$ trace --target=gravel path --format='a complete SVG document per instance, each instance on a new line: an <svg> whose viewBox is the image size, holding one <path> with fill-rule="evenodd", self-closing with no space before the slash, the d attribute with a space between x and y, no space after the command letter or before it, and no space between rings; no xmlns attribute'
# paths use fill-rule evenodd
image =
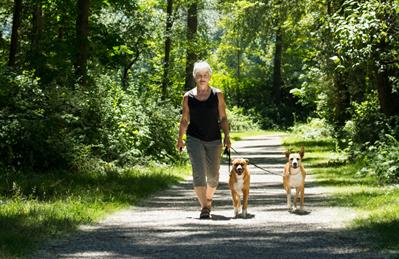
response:
<svg viewBox="0 0 399 259"><path fill-rule="evenodd" d="M282 176L273 175L251 166L251 187L248 212L252 215L247 219L234 219L230 196L227 185L228 178L227 165L221 167L220 185L214 199L214 206L211 220L199 220L199 208L192 189L191 178L171 188L148 199L137 206L115 213L93 226L81 226L78 232L63 240L57 240L45 245L34 258L240 258L384 258L384 256L368 249L368 237L344 228L346 224L355 216L353 211L343 208L326 206L324 201L328 196L328 190L314 185L310 171L306 181L305 198L305 213L299 214L289 213L286 208L285 194L282 188ZM235 143L234 147L239 153L232 157L246 157L252 162L276 173L281 173L285 159L280 136L256 136Z"/></svg>

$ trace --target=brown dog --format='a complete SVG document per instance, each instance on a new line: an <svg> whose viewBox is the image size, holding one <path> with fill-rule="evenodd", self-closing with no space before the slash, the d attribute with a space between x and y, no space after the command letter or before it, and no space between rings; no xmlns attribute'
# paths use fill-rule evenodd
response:
<svg viewBox="0 0 399 259"><path fill-rule="evenodd" d="M287 194L287 206L290 211L291 209L291 187L295 187L296 191L294 199L294 208L297 209L297 200L300 193L301 202L300 207L302 211L304 208L304 186L306 174L304 167L301 161L304 156L304 147L302 146L300 152L296 153L285 152L286 157L288 160L284 168L283 178L283 182L284 188Z"/></svg>
<svg viewBox="0 0 399 259"><path fill-rule="evenodd" d="M241 200L241 193L243 198L242 213L242 217L247 218L247 211L249 194L250 182L250 173L248 169L248 165L249 161L246 159L235 159L231 162L233 167L230 173L229 180L229 187L231 192L234 210L235 217L238 217L240 208Z"/></svg>

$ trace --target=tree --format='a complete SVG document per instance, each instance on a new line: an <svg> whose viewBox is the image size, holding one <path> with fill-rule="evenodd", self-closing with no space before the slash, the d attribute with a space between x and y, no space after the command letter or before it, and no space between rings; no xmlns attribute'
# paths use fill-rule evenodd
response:
<svg viewBox="0 0 399 259"><path fill-rule="evenodd" d="M75 72L79 83L85 84L87 75L87 63L89 52L89 42L88 38L89 32L89 16L90 0L78 0L77 4L77 8L78 14L76 22L76 32L77 48L77 52L75 66Z"/></svg>
<svg viewBox="0 0 399 259"><path fill-rule="evenodd" d="M172 35L173 18L173 0L167 0L166 21L165 35L164 52L163 71L162 86L162 98L165 99L167 94L167 90L169 83L169 79L170 59L170 55L172 43L171 37L172 37L171 33Z"/></svg>
<svg viewBox="0 0 399 259"><path fill-rule="evenodd" d="M22 1L23 0L14 0L13 20L12 29L11 39L9 55L8 66L15 66L16 61L16 57L18 45L19 35L19 31L21 24Z"/></svg>
<svg viewBox="0 0 399 259"><path fill-rule="evenodd" d="M275 33L275 46L273 62L273 76L272 83L273 95L273 99L277 107L281 107L281 90L283 86L282 73L281 68L282 70L282 64L283 44L281 24L278 24Z"/></svg>
<svg viewBox="0 0 399 259"><path fill-rule="evenodd" d="M31 33L30 51L28 55L28 56L33 67L35 68L38 75L41 75L40 71L41 72L42 72L40 67L43 66L43 60L41 54L42 49L41 46L40 41L42 37L43 25L43 18L42 1L36 1L33 5L32 17L31 26L32 24Z"/></svg>
<svg viewBox="0 0 399 259"><path fill-rule="evenodd" d="M198 20L198 4L196 0L189 2L187 14L187 46L186 59L185 76L186 74L185 81L185 89L188 90L194 87L195 83L192 72L193 70L194 64L197 60L197 55L195 45L197 36Z"/></svg>
<svg viewBox="0 0 399 259"><path fill-rule="evenodd" d="M390 0L381 1L381 4L377 6L377 15L380 21L381 29L379 33L379 41L376 45L374 50L380 59L375 62L374 70L376 75L376 86L382 112L388 116L399 115L399 92L394 90L394 82L393 78L399 78L399 58L396 51L399 46L398 42L399 38L399 17L398 19L399 14L398 7L399 9L399 4L396 0L396 9L391 7L394 6L394 2Z"/></svg>

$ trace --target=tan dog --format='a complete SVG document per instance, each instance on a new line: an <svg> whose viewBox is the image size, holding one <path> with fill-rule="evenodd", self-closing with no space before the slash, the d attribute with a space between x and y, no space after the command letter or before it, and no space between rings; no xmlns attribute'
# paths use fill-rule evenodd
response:
<svg viewBox="0 0 399 259"><path fill-rule="evenodd" d="M229 187L231 192L234 209L234 213L235 217L238 217L240 208L241 200L241 193L243 198L242 213L242 217L247 218L247 211L249 194L250 182L250 173L248 169L248 165L249 161L246 159L235 159L231 162L233 167L230 173L229 180Z"/></svg>
<svg viewBox="0 0 399 259"><path fill-rule="evenodd" d="M300 152L296 153L285 152L286 157L288 160L284 168L283 178L283 182L284 188L287 194L287 205L289 210L291 210L291 187L295 187L296 191L294 199L294 208L297 209L297 200L300 193L301 202L300 207L302 211L304 208L304 186L306 174L304 167L301 161L304 156L304 147L302 146Z"/></svg>

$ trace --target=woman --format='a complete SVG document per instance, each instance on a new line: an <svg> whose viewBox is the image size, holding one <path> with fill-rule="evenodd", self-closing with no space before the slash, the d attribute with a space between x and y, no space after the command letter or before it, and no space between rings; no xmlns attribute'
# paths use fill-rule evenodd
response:
<svg viewBox="0 0 399 259"><path fill-rule="evenodd" d="M179 128L179 133L176 146L180 151L184 147L183 134L187 133L187 148L192 166L193 182L195 192L201 207L200 218L209 218L212 203L212 199L219 182L219 174L221 151L222 151L221 128L224 134L224 145L229 149L231 148L224 96L219 89L209 86L209 82L213 71L207 62L202 61L194 64L193 74L196 85L197 86L184 94L183 101L183 110Z"/></svg>

